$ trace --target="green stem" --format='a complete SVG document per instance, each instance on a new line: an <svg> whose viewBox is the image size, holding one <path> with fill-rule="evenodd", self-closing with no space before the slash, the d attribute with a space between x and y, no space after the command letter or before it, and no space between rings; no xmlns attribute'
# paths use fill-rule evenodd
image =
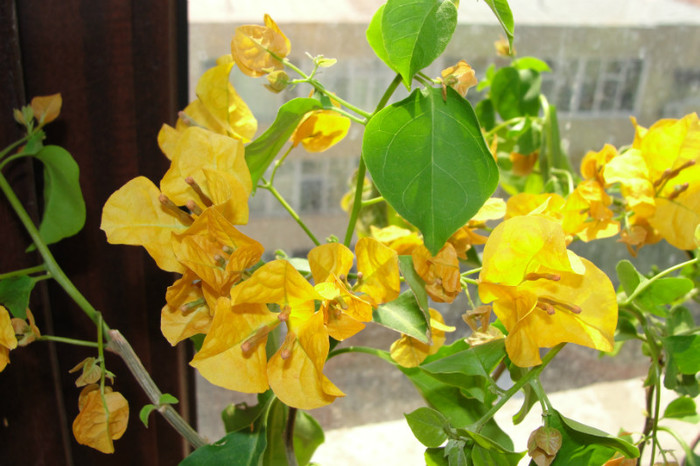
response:
<svg viewBox="0 0 700 466"><path fill-rule="evenodd" d="M540 375L543 370L563 347L564 347L565 343L560 343L560 344L551 349L544 357L540 365L532 369L524 375L509 389L507 391L504 396L485 413L476 423L472 425L471 430L478 433L488 421L489 422L502 406L524 386L532 380Z"/></svg>
<svg viewBox="0 0 700 466"><path fill-rule="evenodd" d="M115 353L121 357L144 391L152 404L159 406L158 410L163 416L195 449L208 444L180 415L170 404L161 405L160 401L163 394L156 385L129 343L118 330L111 330L109 342L107 345L107 349Z"/></svg>
<svg viewBox="0 0 700 466"><path fill-rule="evenodd" d="M383 196L379 196L371 199L361 201L362 207L365 207L377 204L383 202L385 202L385 198Z"/></svg>
<svg viewBox="0 0 700 466"><path fill-rule="evenodd" d="M366 172L366 166L363 158L360 157L356 178L355 193L351 212L343 244L349 248L355 230L356 224L362 205L362 198L364 183ZM391 97L401 83L401 76L397 74L387 88L372 114L367 116L368 119L385 107Z"/></svg>
<svg viewBox="0 0 700 466"><path fill-rule="evenodd" d="M87 347L98 348L100 344L97 342L82 340L75 339L64 337L49 335L42 335L35 340L40 341L49 341L68 344Z"/></svg>
<svg viewBox="0 0 700 466"><path fill-rule="evenodd" d="M510 126L526 119L526 117L517 117L510 119L500 123L492 128L491 130L485 132L484 136L486 140L497 133L502 129L506 127Z"/></svg>
<svg viewBox="0 0 700 466"><path fill-rule="evenodd" d="M13 161L24 157L28 156L29 154L22 152L13 155L0 162L0 171L2 171L6 165L7 165Z"/></svg>
<svg viewBox="0 0 700 466"><path fill-rule="evenodd" d="M277 190L277 189L268 182L263 178L261 179L263 183L260 187L269 191L278 201L289 214L298 224L305 232L315 245L317 246L321 244L319 241L311 231L301 219L291 206Z"/></svg>
<svg viewBox="0 0 700 466"><path fill-rule="evenodd" d="M109 327L101 319L98 312L80 292L65 274L58 264L37 230L29 215L24 208L4 176L0 173L0 188L3 192L31 238L44 261L46 269L73 300L96 325L103 325L105 331L109 331Z"/></svg>
<svg viewBox="0 0 700 466"><path fill-rule="evenodd" d="M550 172L556 175L556 174L560 174L565 176L567 180L568 193L572 193L574 190L574 182L572 174L567 170L560 169L556 168L552 168L551 167Z"/></svg>
<svg viewBox="0 0 700 466"><path fill-rule="evenodd" d="M547 395L542 386L538 376L530 381L530 385L540 402L542 406L542 413L544 417L548 416L551 411L555 411Z"/></svg>
<svg viewBox="0 0 700 466"><path fill-rule="evenodd" d="M696 257L692 259L675 265L661 272L639 285L634 291L624 302L619 305L623 307L628 306L643 292L657 280L667 275L688 265L691 265L699 262L700 257Z"/></svg>
<svg viewBox="0 0 700 466"><path fill-rule="evenodd" d="M483 267L480 267L461 273L462 278L463 277L467 277L466 276L481 272L482 268Z"/></svg>
<svg viewBox="0 0 700 466"><path fill-rule="evenodd" d="M42 265L35 266L14 271L0 274L0 281L6 279L18 277L25 276L35 273L42 272L46 270L46 266L42 264Z"/></svg>
<svg viewBox="0 0 700 466"><path fill-rule="evenodd" d="M696 462L688 463L690 458L692 462L693 452L691 447L686 443L684 439L673 430L667 427L659 426L658 430L668 433L670 435L676 440L683 450L686 456L686 464L696 465Z"/></svg>
<svg viewBox="0 0 700 466"><path fill-rule="evenodd" d="M12 143L6 147L1 151L0 152L0 160L2 159L15 148L27 141L31 138L32 135L33 134L29 133L22 138Z"/></svg>
<svg viewBox="0 0 700 466"><path fill-rule="evenodd" d="M288 149L287 150L275 163L268 183L270 186L274 184L274 179L278 170L282 165L286 159L287 157L295 146L292 144L290 144Z"/></svg>

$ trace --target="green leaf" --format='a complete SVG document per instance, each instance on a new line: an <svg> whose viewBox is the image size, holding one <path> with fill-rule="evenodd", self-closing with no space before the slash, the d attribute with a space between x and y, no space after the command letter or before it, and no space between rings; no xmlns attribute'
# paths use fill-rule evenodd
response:
<svg viewBox="0 0 700 466"><path fill-rule="evenodd" d="M495 74L491 86L490 97L498 114L505 120L523 116L537 116L540 109L539 94L540 96L541 77L539 73L530 69L518 70L512 67L503 67Z"/></svg>
<svg viewBox="0 0 700 466"><path fill-rule="evenodd" d="M425 450L424 457L427 466L449 466L449 464L444 447L439 448L429 448Z"/></svg>
<svg viewBox="0 0 700 466"><path fill-rule="evenodd" d="M46 244L52 244L78 233L84 225L86 216L86 209L79 182L79 167L69 152L59 146L51 145L44 147L34 156L44 164L44 210L38 233Z"/></svg>
<svg viewBox="0 0 700 466"><path fill-rule="evenodd" d="M262 465L287 465L286 449L284 441L284 434L286 427L289 408L275 397L272 401L265 420L265 425L267 433L267 446L262 461Z"/></svg>
<svg viewBox="0 0 700 466"><path fill-rule="evenodd" d="M246 161L251 174L254 192L258 182L284 145L289 139L299 123L308 112L323 107L318 100L310 98L295 98L284 104L279 108L278 113L272 125L259 137L246 146L245 153Z"/></svg>
<svg viewBox="0 0 700 466"><path fill-rule="evenodd" d="M160 396L159 400L159 404L162 405L171 404L175 404L180 403L178 399L172 395L168 393L165 393Z"/></svg>
<svg viewBox="0 0 700 466"><path fill-rule="evenodd" d="M663 345L670 358L672 359L681 374L693 375L700 371L700 335L673 335L662 339Z"/></svg>
<svg viewBox="0 0 700 466"><path fill-rule="evenodd" d="M388 0L384 7L381 17L381 29L383 45L391 68L396 70L402 76L405 86L409 89L414 75L422 69L428 66L443 53L452 36L457 24L457 7L449 0L444 1L434 0L413 0L409 2L402 0ZM380 52L374 51L381 58Z"/></svg>
<svg viewBox="0 0 700 466"><path fill-rule="evenodd" d="M30 295L36 283L36 279L26 276L12 277L0 281L0 304L4 305L9 310L13 317L22 319L26 319L26 310L29 305Z"/></svg>
<svg viewBox="0 0 700 466"><path fill-rule="evenodd" d="M233 432L244 429L251 430L262 414L268 409L270 401L274 398L271 391L268 391L258 395L258 405L250 406L246 403L230 404L223 410L221 414L225 429L227 433Z"/></svg>
<svg viewBox="0 0 700 466"><path fill-rule="evenodd" d="M380 6L373 16L366 32L366 38L369 44L372 48L377 56L379 58L390 68L398 73L394 66L390 60L385 47L382 31L382 18L386 4Z"/></svg>
<svg viewBox="0 0 700 466"><path fill-rule="evenodd" d="M433 409L425 407L421 407L410 413L404 415L415 437L425 446L435 448L441 446L447 439L447 432L450 427L449 421L439 412Z"/></svg>
<svg viewBox="0 0 700 466"><path fill-rule="evenodd" d="M157 406L156 406L152 404L145 404L141 409L139 413L139 418L146 428L148 428L148 419L150 415L151 412L157 409Z"/></svg>
<svg viewBox="0 0 700 466"><path fill-rule="evenodd" d="M485 0L485 3L491 8L502 27L508 39L511 50L514 36L514 22L512 13L507 0Z"/></svg>
<svg viewBox="0 0 700 466"><path fill-rule="evenodd" d="M639 285L646 280L636 269L630 261L626 260L620 260L616 267L618 278L627 296L632 295Z"/></svg>
<svg viewBox="0 0 700 466"><path fill-rule="evenodd" d="M429 343L430 329L429 324L414 295L411 291L405 291L395 300L380 306L373 311L373 321L384 326L417 339L424 343Z"/></svg>
<svg viewBox="0 0 700 466"><path fill-rule="evenodd" d="M325 440L323 429L317 421L309 413L302 411L297 411L294 429L294 433L293 442L295 454L298 464L302 466L309 464L314 452Z"/></svg>
<svg viewBox="0 0 700 466"><path fill-rule="evenodd" d="M681 277L663 277L652 282L641 292L637 298L640 304L645 307L661 306L670 304L683 297L694 288L693 281L687 278Z"/></svg>
<svg viewBox="0 0 700 466"><path fill-rule="evenodd" d="M430 88L422 91L415 90L409 97L382 110L369 121L364 134L362 150L367 167L378 190L398 213L422 232L425 246L435 256L449 237L472 217L494 191L498 183L498 169L481 133L478 121L470 104L452 89L448 87L446 102L442 97L441 89Z"/></svg>
<svg viewBox="0 0 700 466"><path fill-rule="evenodd" d="M663 417L666 418L670 418L682 420L687 422L696 423L700 420L700 417L697 412L697 408L694 399L687 397L680 397L669 403L664 412Z"/></svg>
<svg viewBox="0 0 700 466"><path fill-rule="evenodd" d="M573 420L566 418L556 411L552 410L548 418L548 427L557 429L562 435L562 445L552 465L585 466L593 464L603 464L617 451L630 458L635 458L639 456L639 451L635 446L626 441L589 426L584 425Z"/></svg>
<svg viewBox="0 0 700 466"><path fill-rule="evenodd" d="M526 452L517 453L504 448L499 444L495 442L491 439L478 433L460 429L459 433L467 438L471 438L474 442L470 455L471 460L475 466L508 465L516 466L524 456Z"/></svg>
<svg viewBox="0 0 700 466"><path fill-rule="evenodd" d="M533 57L521 57L511 62L511 66L517 69L529 69L540 72L551 72L551 69L548 64L544 61L540 59Z"/></svg>
<svg viewBox="0 0 700 466"><path fill-rule="evenodd" d="M262 456L267 444L265 428L252 432L243 430L229 433L218 441L212 444L200 447L178 464L181 466L205 466L216 465L239 466L258 466L262 464Z"/></svg>
<svg viewBox="0 0 700 466"><path fill-rule="evenodd" d="M412 256L406 255L401 255L399 258L399 267L401 274L404 278L410 289L413 293L420 308L424 313L428 326L430 320L428 296L425 287L425 283L421 277L417 273L413 265Z"/></svg>
<svg viewBox="0 0 700 466"><path fill-rule="evenodd" d="M689 309L683 306L678 306L670 312L669 317L666 321L666 325L667 335L674 335L685 332L693 333L697 333L698 327L696 327L692 314Z"/></svg>

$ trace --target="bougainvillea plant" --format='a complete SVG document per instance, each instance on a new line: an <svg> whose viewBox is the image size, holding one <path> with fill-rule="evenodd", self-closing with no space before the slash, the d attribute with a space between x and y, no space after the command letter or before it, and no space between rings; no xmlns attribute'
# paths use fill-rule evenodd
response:
<svg viewBox="0 0 700 466"><path fill-rule="evenodd" d="M180 112L175 127L163 125L157 141L171 165L158 183L138 176L117 190L104 205L101 226L109 243L143 246L159 267L178 276L164 293L161 332L170 344L195 344L196 354L189 364L211 383L235 391L258 394L258 405L224 411L227 436L213 444L199 436L172 407L178 400L157 388L124 338L84 299L55 261L48 246L81 230L86 214L75 161L62 147L45 145L43 127L60 115L61 95L38 97L14 114L17 122L26 128L26 136L0 151L0 171L20 157L33 157L44 163L44 216L36 227L1 172L0 188L28 231L44 263L34 268L0 273L0 370L7 370L13 351L34 341L59 341L93 348L73 369L80 392L73 430L77 442L110 454L127 427L130 407L105 366L104 350L121 355L152 401L139 412L143 423L157 409L195 448L181 464L308 464L324 433L309 411L332 403L345 392L323 373L327 359L360 351L375 355L413 381L427 405L404 416L417 439L425 445L427 465L518 464L527 454L536 465L634 464L644 451L652 463L677 461L657 437L669 418L697 421L695 398L700 392L700 332L687 303L698 300L700 225L700 122L696 114L661 120L645 128L632 119L630 145L618 148L608 145L584 155L579 171L573 170L559 140L556 110L540 92L541 73L550 72L546 63L533 57L513 58L508 66L489 68L479 84L467 57L432 78L422 71L442 55L457 25L457 0L388 0L373 16L365 36L376 54L396 75L373 110L363 110L321 84L316 73L336 60L310 54L310 73L288 59L292 43L271 18L235 29L230 50L196 84L196 99ZM647 420L637 434L610 435L562 416L551 404L538 377L567 342L614 355L626 340L639 340L651 366L645 383ZM348 213L347 228L322 243L275 187L275 175L292 151L324 152L344 138L352 125L364 128L353 188L342 201ZM315 245L305 257L278 256L265 262L263 245L236 227L248 223L250 196L272 194ZM97 341L79 341L41 333L27 305L32 288L45 274L59 283L97 326ZM573 253L569 245L617 236L632 255L642 254L645 245L663 240L687 254L687 260L664 270L639 271L626 259L617 264L617 287L593 261ZM290 87L309 86L309 97L290 99L279 108L275 122L260 135L255 117L229 81L233 68L262 81L260 92L283 92ZM516 445L494 420L494 414L519 391L526 391L526 403L513 420L521 423L534 403L542 405L542 424L524 445ZM388 349L340 345L375 322L396 331L396 340ZM486 0L503 27L508 43L498 43L502 53L513 53L513 18L506 1ZM464 292L468 300L462 328L447 325L434 303L451 303ZM687 464L700 464L695 448L678 438ZM661 412L659 395L664 386L679 395ZM464 96L473 86L483 97L474 108ZM507 391L496 385L499 374L508 373L513 383ZM400 85L409 90L408 98L390 101ZM458 335L454 343L445 345L447 332Z"/></svg>

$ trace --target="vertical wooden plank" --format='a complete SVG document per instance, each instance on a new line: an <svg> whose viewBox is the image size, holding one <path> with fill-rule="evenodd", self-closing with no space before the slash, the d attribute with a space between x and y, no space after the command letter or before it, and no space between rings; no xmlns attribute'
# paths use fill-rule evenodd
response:
<svg viewBox="0 0 700 466"><path fill-rule="evenodd" d="M80 234L51 247L58 261L87 299L104 314L105 320L127 337L162 390L187 399L183 358L166 343L158 328L165 290L174 278L158 270L151 259L138 248L108 245L99 227L102 207L108 196L130 179L142 174L157 182L168 166L157 148L156 136L162 122L174 122L177 110L177 2L149 2L109 0L23 0L17 3L18 31L26 97L61 92L64 102L61 119L47 128L48 141L66 147L81 167L81 184L88 208L85 228ZM108 354L107 367L117 375L114 389L123 393L130 403L131 417L127 433L117 442L115 455L102 455L69 439L69 444L61 446L67 464L176 464L182 457L181 439L162 419L153 419L148 430L138 420L138 410L148 401L119 359ZM54 436L39 442L24 433L5 428L0 443L3 460L23 464L62 464L58 453L42 454L66 442L59 441L61 432L68 432L76 413L79 390L67 370L85 357L95 356L94 351L62 345L58 350L57 367L58 385L53 390L65 401L66 419L50 416L51 429L46 429L46 405L43 412L32 409L33 400L20 400L22 392L18 382L13 387L14 393L2 387L2 410L13 395L25 418L38 418L42 424L34 429ZM95 340L95 327L60 289L48 286L55 335ZM40 344L21 351L34 359L15 369L14 373L44 374L49 366ZM43 400L52 401L50 385L33 388L33 392L43 389ZM2 222L4 239L7 224ZM4 80L2 96L8 87Z"/></svg>

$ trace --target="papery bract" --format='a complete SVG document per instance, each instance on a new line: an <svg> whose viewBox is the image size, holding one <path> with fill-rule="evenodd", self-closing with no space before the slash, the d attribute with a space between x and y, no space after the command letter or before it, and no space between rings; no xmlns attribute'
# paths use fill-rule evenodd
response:
<svg viewBox="0 0 700 466"><path fill-rule="evenodd" d="M62 97L60 93L51 95L34 97L31 101L30 105L36 119L39 123L40 127L56 119L60 113L62 105Z"/></svg>
<svg viewBox="0 0 700 466"><path fill-rule="evenodd" d="M432 256L425 246L419 246L412 251L413 266L415 270L425 283L425 289L432 299L438 302L452 302L461 291L459 262L456 251L453 245L448 242L441 249L436 256Z"/></svg>
<svg viewBox="0 0 700 466"><path fill-rule="evenodd" d="M16 348L18 343L14 331L9 313L6 308L0 305L0 372L4 369L9 362L9 351Z"/></svg>
<svg viewBox="0 0 700 466"><path fill-rule="evenodd" d="M214 313L204 295L204 290L208 285L204 284L192 271L186 270L183 276L174 282L166 291L166 303L161 312L161 331L170 344L174 346L181 341L197 334L205 334L209 331Z"/></svg>
<svg viewBox="0 0 700 466"><path fill-rule="evenodd" d="M171 237L172 233L184 231L189 225L184 225L178 218L166 210L159 201L160 191L150 180L144 177L137 177L128 182L109 197L103 209L102 220L100 228L106 233L108 242L112 244L126 244L143 246L162 270L182 273L184 269L175 256L172 248Z"/></svg>
<svg viewBox="0 0 700 466"><path fill-rule="evenodd" d="M248 303L232 306L229 299L222 298L217 301L213 322L200 350L189 364L194 367L211 383L228 389L249 393L261 393L268 389L267 372L267 356L265 350L268 332L280 323L275 313L270 312L264 304L252 304Z"/></svg>
<svg viewBox="0 0 700 466"><path fill-rule="evenodd" d="M291 137L292 144L296 146L301 143L305 150L312 153L325 151L342 140L346 136L351 124L350 119L332 110L315 110L306 115L294 132Z"/></svg>
<svg viewBox="0 0 700 466"><path fill-rule="evenodd" d="M366 294L374 306L394 300L400 293L400 280L398 264L398 256L395 251L372 238L366 237L361 239L356 243L355 251L358 271L362 272L361 282L356 286L355 290L360 293Z"/></svg>
<svg viewBox="0 0 700 466"><path fill-rule="evenodd" d="M237 27L231 43L232 54L235 62L244 74L253 77L259 77L273 71L283 69L282 63L276 58L272 56L270 52L274 53L279 59L286 57L292 48L290 42L269 15L265 14L264 18L265 26L255 25L248 25Z"/></svg>
<svg viewBox="0 0 700 466"><path fill-rule="evenodd" d="M80 410L72 425L74 437L78 443L89 446L104 453L114 453L113 440L119 439L124 433L128 423L129 411L128 402L119 392L104 392L104 403L99 388L95 385L85 387L81 393L79 402Z"/></svg>

